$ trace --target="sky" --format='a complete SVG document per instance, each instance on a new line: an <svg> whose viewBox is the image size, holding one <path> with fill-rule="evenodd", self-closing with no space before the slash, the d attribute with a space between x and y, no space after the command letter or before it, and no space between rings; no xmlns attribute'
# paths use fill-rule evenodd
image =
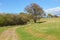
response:
<svg viewBox="0 0 60 40"><path fill-rule="evenodd" d="M54 15L54 11L55 12L57 12L55 11L60 12L60 0L0 0L0 12L11 13L17 13L24 12L24 8L28 5L32 4L30 3L35 3L42 7L44 10L45 11L48 13L48 12L52 13L52 11ZM55 13L55 14L56 14L57 13Z"/></svg>

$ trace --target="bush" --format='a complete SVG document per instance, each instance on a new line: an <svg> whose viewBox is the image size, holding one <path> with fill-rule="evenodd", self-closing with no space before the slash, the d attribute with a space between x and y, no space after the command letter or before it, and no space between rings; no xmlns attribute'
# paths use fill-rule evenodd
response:
<svg viewBox="0 0 60 40"><path fill-rule="evenodd" d="M13 25L19 25L28 24L26 23L30 21L30 20L29 16L26 14L21 14L17 15L13 14L3 14L1 15L0 16L0 26L4 26Z"/></svg>

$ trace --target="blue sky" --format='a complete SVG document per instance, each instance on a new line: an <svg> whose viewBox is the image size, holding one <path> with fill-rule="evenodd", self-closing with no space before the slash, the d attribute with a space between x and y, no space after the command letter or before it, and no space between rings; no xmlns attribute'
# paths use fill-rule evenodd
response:
<svg viewBox="0 0 60 40"><path fill-rule="evenodd" d="M32 3L36 3L42 7L43 9L47 11L51 9L58 8L59 10L60 6L60 0L0 0L0 12L13 13L19 13L24 11L24 9L26 6L31 4Z"/></svg>

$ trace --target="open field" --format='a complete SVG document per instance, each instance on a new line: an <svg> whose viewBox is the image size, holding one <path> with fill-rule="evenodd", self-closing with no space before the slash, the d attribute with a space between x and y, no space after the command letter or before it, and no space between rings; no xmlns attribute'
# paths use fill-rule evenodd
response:
<svg viewBox="0 0 60 40"><path fill-rule="evenodd" d="M60 18L48 18L44 19L41 19L41 22L36 23L32 23L20 28L19 28L16 30L19 35L21 40L60 40Z"/></svg>
<svg viewBox="0 0 60 40"><path fill-rule="evenodd" d="M60 18L42 18L39 22L39 19L37 23L32 22L27 24L28 25L23 25L12 27L0 27L0 31L1 37L0 35L0 40L9 40L7 39L12 40L60 40ZM8 28L9 28L9 29L8 30Z"/></svg>

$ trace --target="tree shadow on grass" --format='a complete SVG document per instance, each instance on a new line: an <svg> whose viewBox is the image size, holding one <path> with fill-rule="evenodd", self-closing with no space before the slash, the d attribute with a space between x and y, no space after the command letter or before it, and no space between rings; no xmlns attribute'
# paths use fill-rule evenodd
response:
<svg viewBox="0 0 60 40"><path fill-rule="evenodd" d="M38 23L43 23L47 21L42 21L40 22L35 22Z"/></svg>

